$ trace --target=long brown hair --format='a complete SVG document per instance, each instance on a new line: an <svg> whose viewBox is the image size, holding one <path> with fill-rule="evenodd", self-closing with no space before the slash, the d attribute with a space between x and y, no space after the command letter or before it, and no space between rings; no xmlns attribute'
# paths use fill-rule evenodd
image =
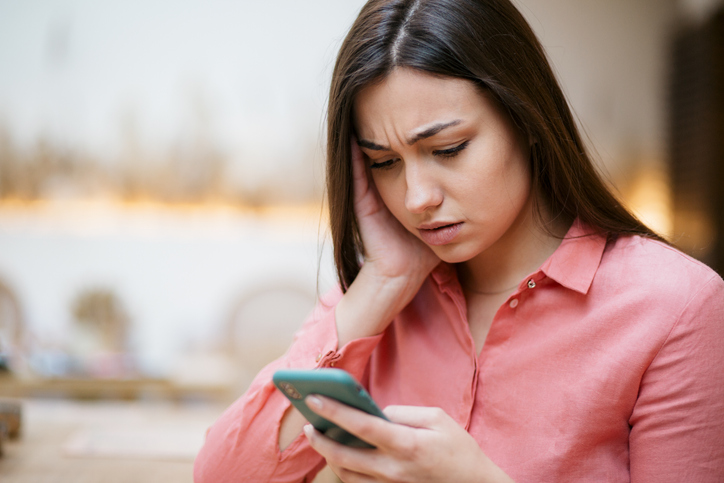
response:
<svg viewBox="0 0 724 483"><path fill-rule="evenodd" d="M382 80L396 67L412 68L434 75L467 79L493 95L507 111L515 124L526 137L536 141L531 150L532 186L552 216L571 220L577 217L604 235L637 234L661 240L659 236L633 216L608 189L596 171L582 141L567 103L538 40L524 18L508 0L370 0L362 9L341 47L332 76L327 117L327 187L335 263L342 288L346 290L359 272L361 256L364 252L353 207L350 138L353 132L352 113L354 99L363 88Z"/></svg>

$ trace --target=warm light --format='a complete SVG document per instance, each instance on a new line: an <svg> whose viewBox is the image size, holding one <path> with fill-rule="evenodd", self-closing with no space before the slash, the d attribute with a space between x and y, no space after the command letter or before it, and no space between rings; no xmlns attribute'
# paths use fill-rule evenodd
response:
<svg viewBox="0 0 724 483"><path fill-rule="evenodd" d="M141 213L193 214L197 215L226 213L233 214L258 215L274 218L291 218L306 217L313 213L317 217L324 212L321 203L310 202L293 204L280 204L256 206L250 206L221 201L215 202L191 203L166 203L149 199L123 200L108 198L85 198L57 200L53 199L47 199L25 200L17 198L2 198L0 202L0 212L5 213L55 212L62 213L75 212L80 214L98 211L109 211Z"/></svg>
<svg viewBox="0 0 724 483"><path fill-rule="evenodd" d="M60 231L83 235L108 234L130 229L135 232L152 234L182 226L199 226L198 236L211 237L222 235L242 223L258 220L277 226L293 227L298 226L313 227L315 232L318 227L327 227L328 221L327 212L320 203L310 202L305 203L250 206L225 202L183 203L167 203L142 199L129 201L112 198L90 198L38 200L27 201L19 199L6 198L0 200L0 215L5 225L41 227L48 232Z"/></svg>
<svg viewBox="0 0 724 483"><path fill-rule="evenodd" d="M673 219L671 195L671 191L668 176L664 169L654 166L643 166L637 170L625 193L625 197L629 208L638 216L641 221L658 233L669 239L673 233Z"/></svg>

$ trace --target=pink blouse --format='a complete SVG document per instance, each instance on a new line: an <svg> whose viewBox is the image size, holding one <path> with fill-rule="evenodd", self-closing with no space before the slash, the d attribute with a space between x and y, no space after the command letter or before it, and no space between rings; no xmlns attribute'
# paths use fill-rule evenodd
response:
<svg viewBox="0 0 724 483"><path fill-rule="evenodd" d="M248 390L208 431L206 442L195 462L194 478L197 483L310 481L325 463L301 435L282 453L278 447L279 425L290 403L270 382L277 368L339 367L347 370L362 382L381 407L392 404L441 407L476 439L485 453L517 482L724 482L724 281L711 269L664 244L639 237L621 237L611 242L587 232L575 222L564 241L540 269L526 277L497 312L479 357L467 325L465 300L453 266L442 263L432 272L412 302L382 334L337 347L334 308L342 293L336 290L311 314L285 355L262 370Z"/></svg>

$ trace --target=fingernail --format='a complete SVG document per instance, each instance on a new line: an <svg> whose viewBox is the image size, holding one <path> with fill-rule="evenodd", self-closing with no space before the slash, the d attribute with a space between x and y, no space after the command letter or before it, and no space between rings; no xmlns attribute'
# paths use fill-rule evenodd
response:
<svg viewBox="0 0 724 483"><path fill-rule="evenodd" d="M314 409L321 409L322 407L322 401L317 397L313 395L311 395L306 397L306 404Z"/></svg>
<svg viewBox="0 0 724 483"><path fill-rule="evenodd" d="M303 431L304 433L307 438L311 438L313 434L313 428L311 424L306 424L305 426L304 424Z"/></svg>

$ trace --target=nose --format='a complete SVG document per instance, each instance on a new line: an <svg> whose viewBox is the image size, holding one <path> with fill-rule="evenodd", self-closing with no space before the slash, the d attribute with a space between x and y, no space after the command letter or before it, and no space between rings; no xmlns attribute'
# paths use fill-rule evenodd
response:
<svg viewBox="0 0 724 483"><path fill-rule="evenodd" d="M441 187L432 172L421 163L407 163L405 167L406 188L405 203L406 208L409 212L417 214L422 213L429 209L437 206L441 204L443 200L443 193Z"/></svg>

